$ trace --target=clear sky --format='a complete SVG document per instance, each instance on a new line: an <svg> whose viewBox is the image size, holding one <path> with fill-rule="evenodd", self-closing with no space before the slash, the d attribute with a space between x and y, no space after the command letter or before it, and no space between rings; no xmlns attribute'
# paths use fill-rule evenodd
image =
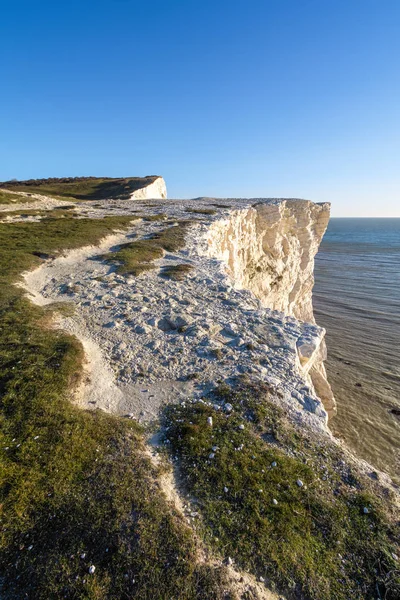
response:
<svg viewBox="0 0 400 600"><path fill-rule="evenodd" d="M166 180L170 197L226 196L254 197L285 196L332 202L333 216L400 216L400 0L0 0L0 180L62 176L95 175L119 176L161 174Z"/></svg>

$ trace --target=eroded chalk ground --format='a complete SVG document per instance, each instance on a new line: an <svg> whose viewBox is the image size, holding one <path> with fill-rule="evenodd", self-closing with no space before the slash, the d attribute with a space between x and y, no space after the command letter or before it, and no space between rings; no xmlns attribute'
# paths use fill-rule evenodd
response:
<svg viewBox="0 0 400 600"><path fill-rule="evenodd" d="M40 268L25 275L25 284L33 300L41 304L56 302L73 302L75 309L73 316L59 318L61 327L77 336L86 350L88 373L83 401L87 407L100 408L118 414L131 414L141 420L155 418L161 405L193 396L201 396L219 383L245 374L277 386L284 394L284 402L303 419L313 422L316 427L327 419L323 406L300 374L297 347L299 341L318 339L321 331L316 325L299 322L294 318L264 307L249 290L236 290L223 262L207 255L207 234L210 222L222 217L218 215L197 216L187 233L185 248L177 253L167 253L155 262L155 268L136 277L116 273L115 267L104 261L103 255L118 248L123 243L144 238L166 227L165 221L136 221L128 232L108 238L101 246L75 250L63 257L48 261ZM188 218L188 203L165 200L161 206L138 205L135 201L134 207L109 203L100 213L112 215L116 212L165 213L170 225L175 223L171 219ZM183 263L191 265L192 269L183 281L173 281L161 275L164 267ZM247 201L237 201L238 209ZM90 215L94 209L86 208Z"/></svg>

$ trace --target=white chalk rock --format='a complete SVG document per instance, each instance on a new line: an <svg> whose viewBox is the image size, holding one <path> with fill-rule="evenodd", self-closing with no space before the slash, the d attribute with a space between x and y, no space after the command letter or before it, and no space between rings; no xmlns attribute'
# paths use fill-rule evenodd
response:
<svg viewBox="0 0 400 600"><path fill-rule="evenodd" d="M167 199L167 191L165 182L162 177L158 177L153 181L149 180L148 184L134 191L130 196L130 200L137 199L137 200L144 199Z"/></svg>
<svg viewBox="0 0 400 600"><path fill-rule="evenodd" d="M326 203L316 204L306 200L285 199L268 202L259 202L244 210L232 210L227 218L216 220L211 224L207 238L209 255L225 262L237 289L249 289L260 300L263 306L279 312L273 314L282 322L282 313L310 323L315 323L312 304L312 291L314 279L314 258L329 220L330 206ZM335 414L335 403L331 388L327 380L323 362L326 357L324 338L325 332L320 329L319 340L314 340L309 344L303 344L299 352L299 367L302 360L307 366L306 375L330 414ZM238 330L234 325L227 324L223 332L233 337Z"/></svg>

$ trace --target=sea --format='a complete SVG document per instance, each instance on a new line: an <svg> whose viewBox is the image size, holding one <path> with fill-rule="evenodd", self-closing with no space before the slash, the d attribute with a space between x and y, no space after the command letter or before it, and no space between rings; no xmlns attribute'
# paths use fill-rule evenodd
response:
<svg viewBox="0 0 400 600"><path fill-rule="evenodd" d="M314 312L317 323L325 328L328 351L326 366L329 380L337 402L337 415L330 420L330 428L336 436L342 438L355 453L378 469L386 472L400 483L400 219L378 218L332 218L315 260L315 284L313 296Z"/></svg>

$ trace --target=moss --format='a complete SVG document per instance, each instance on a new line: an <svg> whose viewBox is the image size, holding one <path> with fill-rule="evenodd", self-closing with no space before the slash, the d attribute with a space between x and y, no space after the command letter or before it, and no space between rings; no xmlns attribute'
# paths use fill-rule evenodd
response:
<svg viewBox="0 0 400 600"><path fill-rule="evenodd" d="M161 272L162 276L176 281L180 281L184 280L189 273L193 270L193 266L189 264L180 263L180 264L168 266L163 268Z"/></svg>
<svg viewBox="0 0 400 600"><path fill-rule="evenodd" d="M238 565L282 590L313 600L346 600L350 597L355 600L375 599L379 590L380 597L394 600L400 594L400 575L391 553L398 553L398 526L385 511L385 506L369 484L347 467L339 450L325 442L314 442L286 423L283 413L268 400L269 390L243 385L237 392L222 388L214 397L217 402L229 401L234 407L232 414L214 410L211 405L199 403L167 408L168 446L178 459L179 472L187 492L195 501L203 519L204 534L212 547L225 556L233 557ZM208 416L213 417L213 428L207 425Z"/></svg>
<svg viewBox="0 0 400 600"><path fill-rule="evenodd" d="M123 598L147 599L152 598L186 600L203 599L203 581L210 591L208 598L219 598L224 574L211 567L197 567L195 539L180 516L168 505L157 483L158 472L145 456L143 430L133 422L104 414L79 410L69 402L70 389L80 382L83 351L77 340L63 333L45 328L52 308L41 309L30 304L13 284L22 271L40 264L43 256L56 255L60 250L97 242L106 234L130 224L131 217L110 217L103 219L60 219L37 223L0 224L1 257L0 346L0 569L3 597L45 600L52 598L119 600ZM88 573L89 565L97 567L93 576Z"/></svg>

